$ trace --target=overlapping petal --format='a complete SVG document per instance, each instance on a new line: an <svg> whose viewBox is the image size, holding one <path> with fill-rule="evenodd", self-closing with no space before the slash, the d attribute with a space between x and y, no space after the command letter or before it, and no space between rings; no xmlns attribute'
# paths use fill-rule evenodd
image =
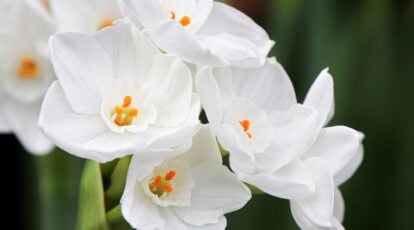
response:
<svg viewBox="0 0 414 230"><path fill-rule="evenodd" d="M100 104L102 100L103 87L113 78L114 70L110 59L108 55L94 39L85 35L73 33L63 33L52 36L49 43L52 62L60 83L70 104L74 110L79 113L92 114L98 114L100 110Z"/></svg>
<svg viewBox="0 0 414 230"><path fill-rule="evenodd" d="M331 218L333 216L334 204L334 193L335 187L332 175L328 165L323 160L316 158L311 158L305 161L305 162L312 176L315 183L315 191L306 197L299 199L294 199L290 201L291 209L294 219L302 229L315 229L315 225L328 228L332 227Z"/></svg>
<svg viewBox="0 0 414 230"><path fill-rule="evenodd" d="M331 75L329 74L328 69L324 69L319 75L308 92L304 104L309 106L315 109L319 114L319 126L322 127L330 121L334 114L334 95L333 80Z"/></svg>
<svg viewBox="0 0 414 230"><path fill-rule="evenodd" d="M303 162L299 160L296 160L273 173L257 173L249 175L248 174L238 173L241 179L247 183L251 184L258 188L264 192L274 196L286 199L293 199L302 198L308 195L315 190L315 185L313 179L310 175L310 171Z"/></svg>
<svg viewBox="0 0 414 230"><path fill-rule="evenodd" d="M336 182L338 185L347 180L359 165L362 155L360 151L361 145L360 133L350 128L342 126L331 127L322 129L313 145L307 153L303 157L305 158L318 157L324 160L330 167Z"/></svg>

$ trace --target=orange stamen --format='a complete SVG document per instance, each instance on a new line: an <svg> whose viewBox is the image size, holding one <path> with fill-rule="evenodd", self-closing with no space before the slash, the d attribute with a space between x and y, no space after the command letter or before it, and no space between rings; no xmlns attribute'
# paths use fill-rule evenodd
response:
<svg viewBox="0 0 414 230"><path fill-rule="evenodd" d="M249 139L252 139L252 134L249 132L248 132L250 128L250 121L248 120L243 120L239 121L239 123L242 127L244 132L245 132Z"/></svg>
<svg viewBox="0 0 414 230"><path fill-rule="evenodd" d="M132 98L129 96L125 96L123 102L123 107L126 108L130 106L132 101Z"/></svg>
<svg viewBox="0 0 414 230"><path fill-rule="evenodd" d="M176 172L172 170L168 172L165 177L165 180L169 181L173 180L176 174Z"/></svg>
<svg viewBox="0 0 414 230"><path fill-rule="evenodd" d="M133 109L129 111L128 116L132 118L135 118L138 114L138 110L137 109Z"/></svg>
<svg viewBox="0 0 414 230"><path fill-rule="evenodd" d="M158 186L161 182L162 180L161 176L158 175L155 179L153 179L149 186L150 186L150 188L151 190Z"/></svg>
<svg viewBox="0 0 414 230"><path fill-rule="evenodd" d="M117 106L116 105L115 111L118 116L121 116L123 112L123 109L121 107Z"/></svg>
<svg viewBox="0 0 414 230"><path fill-rule="evenodd" d="M250 129L250 121L248 120L241 120L243 121L239 121L240 125L243 127L243 131L246 132Z"/></svg>
<svg viewBox="0 0 414 230"><path fill-rule="evenodd" d="M183 16L180 21L180 24L185 27L186 26L188 26L191 22L191 18L187 16Z"/></svg>
<svg viewBox="0 0 414 230"><path fill-rule="evenodd" d="M163 191L169 193L170 191L171 193L173 189L172 188L170 185L164 185L163 187Z"/></svg>
<svg viewBox="0 0 414 230"><path fill-rule="evenodd" d="M38 69L36 64L34 60L30 58L26 57L23 57L20 62L20 66L18 70L17 75L21 78L35 78L38 72Z"/></svg>

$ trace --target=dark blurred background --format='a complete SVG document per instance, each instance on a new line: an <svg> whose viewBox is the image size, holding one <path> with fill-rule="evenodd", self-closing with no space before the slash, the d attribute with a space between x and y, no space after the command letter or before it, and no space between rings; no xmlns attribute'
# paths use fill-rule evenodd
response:
<svg viewBox="0 0 414 230"><path fill-rule="evenodd" d="M276 40L276 45L272 52L287 70L297 90L298 99L302 101L306 92L319 72L325 67L329 67L335 81L336 115L331 125L346 125L366 133L364 162L353 178L341 187L346 203L345 228L353 230L380 229L392 229L407 230L414 229L414 12L414 0L402 0L234 0L230 3L251 16L268 31L272 39ZM46 157L36 158L24 153L14 137L2 135L0 139L0 144L10 149L2 153L10 169L2 167L4 199L10 199L16 202L16 207L4 207L11 215L2 217L6 223L13 222L18 229L74 229L80 172L83 161L59 152ZM288 202L265 195L257 195L245 208L228 216L228 230L258 229L298 229L291 216Z"/></svg>

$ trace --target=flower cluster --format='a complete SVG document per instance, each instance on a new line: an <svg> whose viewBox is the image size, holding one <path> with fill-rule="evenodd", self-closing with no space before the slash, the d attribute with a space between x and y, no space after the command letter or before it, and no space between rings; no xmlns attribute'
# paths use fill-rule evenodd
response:
<svg viewBox="0 0 414 230"><path fill-rule="evenodd" d="M247 184L273 196L289 200L293 217L301 229L343 229L344 203L338 187L353 175L363 159L363 134L345 126L326 127L334 113L334 99L333 80L327 69L322 71L310 89L303 104L297 101L293 86L287 74L275 58L268 58L268 54L274 43L263 29L247 16L226 4L209 0L182 0L178 1L156 0L48 0L48 13L36 0L13 0L8 2L8 9L2 12L4 22L21 25L0 32L2 49L13 48L0 56L2 65L0 92L0 131L13 131L34 152L42 152L51 145L47 140L37 140L32 137L45 138L37 131L37 122L43 132L54 144L73 155L103 163L132 154L123 196L120 201L123 216L132 227L139 229L224 229L226 225L224 214L240 209L252 198ZM223 165L221 153L229 153L230 169ZM202 109L207 116L208 124L202 125L199 119ZM49 38L48 53L43 43L54 31L59 31ZM23 26L29 23L38 29L29 30ZM55 82L52 65L57 78Z"/></svg>

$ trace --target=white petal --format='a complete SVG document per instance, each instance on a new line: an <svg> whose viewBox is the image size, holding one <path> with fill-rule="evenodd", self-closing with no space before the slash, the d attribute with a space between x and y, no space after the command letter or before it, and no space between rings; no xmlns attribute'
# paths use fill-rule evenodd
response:
<svg viewBox="0 0 414 230"><path fill-rule="evenodd" d="M287 110L297 103L293 86L288 76L283 68L279 63L275 63L270 60L268 60L264 66L259 68L250 69L236 68L232 68L233 78L233 90L238 97L246 97L253 101L260 107L264 109L268 112L284 110ZM228 76L216 76L216 78L223 77L230 77Z"/></svg>
<svg viewBox="0 0 414 230"><path fill-rule="evenodd" d="M5 112L5 108L4 106L0 106L0 133L9 133L12 131L11 128L10 124L6 117ZM4 93L0 91L0 104L3 105L5 104L8 99Z"/></svg>
<svg viewBox="0 0 414 230"><path fill-rule="evenodd" d="M360 139L360 133L350 128L342 126L336 126L322 129L312 147L302 158L318 157L326 161L331 169L335 179L336 184L339 185L349 178L353 174L360 164L362 159L362 151L361 153L362 145Z"/></svg>
<svg viewBox="0 0 414 230"><path fill-rule="evenodd" d="M230 152L230 162L232 170L238 170L247 173L252 173L256 169L255 160L254 154L244 148L239 136L234 127L229 124L225 124L223 125L212 125L212 129L219 140L222 147L226 150Z"/></svg>
<svg viewBox="0 0 414 230"><path fill-rule="evenodd" d="M338 221L335 217L331 217L331 221L332 227L331 226L330 230L345 230L345 229L342 225L340 221Z"/></svg>
<svg viewBox="0 0 414 230"><path fill-rule="evenodd" d="M314 108L318 112L319 116L319 122L321 127L325 125L330 121L334 114L334 89L332 76L329 74L328 69L324 69L319 75L308 92L304 104Z"/></svg>
<svg viewBox="0 0 414 230"><path fill-rule="evenodd" d="M222 98L219 87L212 73L212 68L204 68L198 71L196 78L196 89L200 96L204 110L205 110L207 117L210 123L217 124L221 123L223 118L223 103Z"/></svg>
<svg viewBox="0 0 414 230"><path fill-rule="evenodd" d="M98 43L91 38L84 35L72 33L62 33L52 36L49 42L53 65L61 85L74 111L81 113L92 114L98 114L100 111L100 106L102 99L102 91L107 82L113 77L113 71L111 62L108 56Z"/></svg>
<svg viewBox="0 0 414 230"><path fill-rule="evenodd" d="M225 143L221 141L220 142L225 150L229 151L230 155L229 154L229 159L230 165L232 170L236 172L247 173L247 174L252 173L252 174L256 172L257 168L256 159L253 154L249 153L247 153L243 150L241 148L243 147L238 147L235 149L231 149L231 151L221 143ZM225 136L225 133L229 133L233 140L237 137L235 132L227 132L230 131L229 127L225 127L225 131L220 134ZM238 140L235 144L239 145ZM219 138L220 140L224 138Z"/></svg>
<svg viewBox="0 0 414 230"><path fill-rule="evenodd" d="M134 152L137 152L150 149L161 149L166 148L175 147L182 144L187 141L191 138L199 131L200 125L199 117L200 111L200 101L197 95L193 94L192 99L191 106L188 112L185 122L173 127L152 127L145 131L146 132L139 133L134 137L134 141L136 148Z"/></svg>
<svg viewBox="0 0 414 230"><path fill-rule="evenodd" d="M195 167L198 165L205 163L211 163L222 164L222 159L221 154L218 147L216 139L211 130L209 125L204 125L198 133L193 138L193 143L191 147L185 154L180 156L174 159L185 161L191 167Z"/></svg>
<svg viewBox="0 0 414 230"><path fill-rule="evenodd" d="M314 141L317 129L317 114L312 108L297 104L288 111L272 113L271 118L273 121L273 140L269 147L265 151L264 153L256 155L256 161L260 170L273 172L292 161L306 150Z"/></svg>
<svg viewBox="0 0 414 230"><path fill-rule="evenodd" d="M8 121L6 121L5 117L4 119L4 115L0 114L0 133L2 134L6 133L10 133L11 132L11 128Z"/></svg>
<svg viewBox="0 0 414 230"><path fill-rule="evenodd" d="M129 16L134 23L138 26L142 25L147 26L161 20L166 19L162 6L158 0L151 1L145 0L123 0L124 5L122 10L125 16Z"/></svg>
<svg viewBox="0 0 414 230"><path fill-rule="evenodd" d="M240 178L245 182L255 186L266 193L276 197L287 199L292 199L301 198L308 195L315 190L315 186L309 171L306 166L303 162L299 160L295 160L290 164L282 168L273 174L269 173L259 173L252 175L244 174L237 172Z"/></svg>
<svg viewBox="0 0 414 230"><path fill-rule="evenodd" d="M229 65L241 67L252 68L262 66L264 63L265 59L254 52L256 48L253 43L245 39L233 36L229 34L224 33L219 35L211 36L196 36L197 41L203 46L208 48L213 54L225 60Z"/></svg>
<svg viewBox="0 0 414 230"><path fill-rule="evenodd" d="M339 186L349 179L355 172L359 167L361 164L363 160L364 152L364 148L362 144L361 144L358 149L357 152L354 157L342 171L336 175L335 180L336 185Z"/></svg>
<svg viewBox="0 0 414 230"><path fill-rule="evenodd" d="M29 152L38 155L44 155L48 153L52 150L54 146L50 141L40 130L37 124L39 115L40 107L40 102L30 105L22 104L17 101L11 99L6 101L2 106L4 109L4 115L14 133L22 144L25 149Z"/></svg>
<svg viewBox="0 0 414 230"><path fill-rule="evenodd" d="M120 134L111 132L99 115L91 115L75 113L72 109L64 94L62 88L58 82L54 82L50 88L45 98L39 120L39 125L48 137L57 145L66 151L78 157L90 159L100 162L106 162L131 153L134 148L132 146L132 136L128 134Z"/></svg>
<svg viewBox="0 0 414 230"><path fill-rule="evenodd" d="M163 229L192 230L224 230L227 224L226 218L224 216L220 217L217 223L200 226L191 225L185 222L170 208L166 208L161 210L160 209L163 219L166 221L165 226L169 226L168 227Z"/></svg>
<svg viewBox="0 0 414 230"><path fill-rule="evenodd" d="M125 23L118 23L116 25L100 31L96 33L93 37L108 54L113 64L116 78L134 78L147 79L153 62L153 56L159 53L155 46L135 27Z"/></svg>
<svg viewBox="0 0 414 230"><path fill-rule="evenodd" d="M171 20L167 21L162 21L152 25L146 28L144 32L149 35L153 42L161 49L168 53L174 54L182 59L187 62L208 66L224 66L229 64L221 58L212 53L208 48L203 46L181 26L177 23Z"/></svg>
<svg viewBox="0 0 414 230"><path fill-rule="evenodd" d="M258 62L255 64L263 64L268 53L273 46L274 42L270 40L265 30L258 25L251 19L247 16L234 8L222 3L215 2L212 11L204 24L198 32L197 35L206 36L217 36L223 34L227 34L245 41L251 43L254 48L248 51L256 54ZM231 59L229 62L233 64ZM256 65L255 67L261 66L260 65ZM238 57L234 57L236 60ZM252 64L250 67L254 67Z"/></svg>
<svg viewBox="0 0 414 230"><path fill-rule="evenodd" d="M190 224L200 226L207 224L213 224L218 222L220 217L225 214L239 209L244 206L251 197L250 190L238 180L237 176L229 171L226 167L218 164L210 163L203 163L194 168L193 169L193 178L195 183L195 187L192 191L191 203L189 207L174 208L175 212L181 219Z"/></svg>
<svg viewBox="0 0 414 230"><path fill-rule="evenodd" d="M309 221L319 226L326 227L331 227L331 217L333 216L334 202L334 182L328 165L322 160L318 158L311 158L305 161L305 162L308 167L315 182L315 192L303 198L291 200L291 209L295 220L302 229L313 229L309 227Z"/></svg>
<svg viewBox="0 0 414 230"><path fill-rule="evenodd" d="M343 222L344 217L345 213L345 203L341 192L338 187L335 189L334 200L334 207L333 214L336 219L339 223Z"/></svg>
<svg viewBox="0 0 414 230"><path fill-rule="evenodd" d="M134 77L140 77L142 78L147 77L150 71L153 61L152 57L156 54L160 54L160 52L150 40L138 30L135 26L131 26L130 28L134 39L135 44L136 56L137 62L135 63L137 71L137 76Z"/></svg>
<svg viewBox="0 0 414 230"><path fill-rule="evenodd" d="M233 73L233 68L229 67L219 67L213 69L213 75L218 86L220 91L221 96L223 101L224 107L228 106L229 104L237 98L237 96L233 88L233 77L232 79Z"/></svg>
<svg viewBox="0 0 414 230"><path fill-rule="evenodd" d="M110 59L113 65L115 77L120 78L133 78L136 73L134 72L137 61L136 58L137 53L135 49L134 43L134 39L131 33L130 26L122 24L120 24L97 32L93 37L100 45L106 52ZM151 56L147 57L150 58Z"/></svg>
<svg viewBox="0 0 414 230"><path fill-rule="evenodd" d="M133 228L138 229L165 229L165 222L161 216L160 208L146 195L140 186L135 183L136 179L131 183L127 183L123 194L120 202L121 206L122 215L125 219ZM131 166L128 171L132 170Z"/></svg>
<svg viewBox="0 0 414 230"><path fill-rule="evenodd" d="M167 71L164 76L154 89L156 90L154 97L160 95L160 99L155 106L157 110L157 120L154 125L166 127L171 127L184 122L187 116L191 104L193 87L192 80L192 76L190 71L184 63L179 59L170 57L171 60L166 69ZM151 71L149 75L149 80L155 79L155 74L154 76Z"/></svg>
<svg viewBox="0 0 414 230"><path fill-rule="evenodd" d="M336 218L332 216L330 219L331 226L329 227L319 225L316 223L303 213L303 210L299 209L298 207L291 204L291 209L292 213L294 216L297 223L300 227L301 229L312 230L344 230L344 228L341 224Z"/></svg>
<svg viewBox="0 0 414 230"><path fill-rule="evenodd" d="M188 141L181 145L175 148L158 150L140 152L133 155L130 165L130 168L128 173L127 184L132 183L137 180L140 181L142 180L153 172L154 168L162 164L166 160L176 156L181 155L185 153L189 150L192 145L192 141L188 139Z"/></svg>

